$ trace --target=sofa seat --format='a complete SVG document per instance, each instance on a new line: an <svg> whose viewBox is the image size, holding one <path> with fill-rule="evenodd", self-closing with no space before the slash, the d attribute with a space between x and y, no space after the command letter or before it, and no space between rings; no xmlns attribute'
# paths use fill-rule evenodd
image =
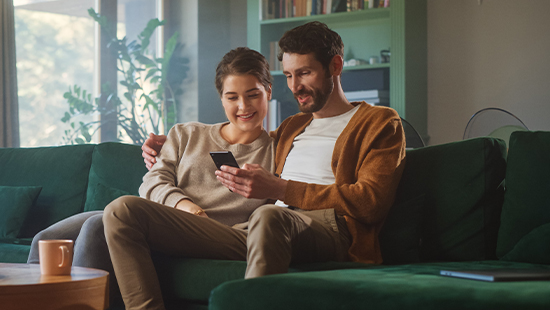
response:
<svg viewBox="0 0 550 310"><path fill-rule="evenodd" d="M17 263L26 262L30 249L30 245L32 241L32 238L0 238L0 262L5 263Z"/></svg>
<svg viewBox="0 0 550 310"><path fill-rule="evenodd" d="M175 257L171 257L157 253L153 253L153 258L162 289L164 299L167 304L173 303L179 305L186 301L204 305L204 309L207 308L209 296L212 290L221 284L230 281L244 279L246 268L246 261L237 261L206 259L184 259ZM291 266L289 273L313 271L322 271L339 269L362 268L368 268L370 265L360 263L346 262L342 263L336 262L329 262L325 263L305 264Z"/></svg>
<svg viewBox="0 0 550 310"><path fill-rule="evenodd" d="M396 309L484 309L548 309L550 305L550 281L488 282L439 276L440 270L452 270L500 268L539 268L550 269L550 265L543 265L498 261L477 261L475 262L456 262L426 263L390 266L371 266L361 269L337 270L286 274L269 276L247 280L238 280L225 283L213 290L210 300L209 310L230 309L260 309L264 310L275 309L383 309L387 310Z"/></svg>

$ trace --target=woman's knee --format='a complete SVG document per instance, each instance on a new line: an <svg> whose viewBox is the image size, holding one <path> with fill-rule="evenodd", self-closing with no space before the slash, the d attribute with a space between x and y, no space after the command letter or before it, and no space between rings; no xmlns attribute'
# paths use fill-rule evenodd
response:
<svg viewBox="0 0 550 310"><path fill-rule="evenodd" d="M140 226L139 224L140 220L146 217L147 209L147 200L136 196L123 196L114 200L105 208L102 220L103 222L105 234L107 235L114 229L120 228L123 226Z"/></svg>
<svg viewBox="0 0 550 310"><path fill-rule="evenodd" d="M121 196L114 200L105 207L103 215L103 222L106 223L114 217L119 218L125 218L129 216L134 212L136 208L134 206L138 205L138 201L142 198L136 196L132 196L128 195L129 196Z"/></svg>

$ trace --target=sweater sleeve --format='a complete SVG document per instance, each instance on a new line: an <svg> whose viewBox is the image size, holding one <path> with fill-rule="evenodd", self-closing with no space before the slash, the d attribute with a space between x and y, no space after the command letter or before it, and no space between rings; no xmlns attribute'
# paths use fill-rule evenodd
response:
<svg viewBox="0 0 550 310"><path fill-rule="evenodd" d="M185 136L184 131L180 129L182 125L180 124L173 127L169 132L165 143L160 154L157 158L157 162L153 167L143 178L143 182L139 189L139 193L141 197L162 204L173 207L182 199L190 199L181 188L177 187L177 172L182 155L186 145L187 139Z"/></svg>
<svg viewBox="0 0 550 310"><path fill-rule="evenodd" d="M404 167L405 157L405 137L399 117L394 111L389 116L387 112L380 122L367 121L353 126L358 129L351 132L344 142L336 145L335 152L340 155L333 157L332 168L335 173L336 183L329 185L319 185L293 181L289 181L285 195L285 203L306 210L334 208L339 215L346 215L366 224L375 224L384 220L394 200L397 187Z"/></svg>

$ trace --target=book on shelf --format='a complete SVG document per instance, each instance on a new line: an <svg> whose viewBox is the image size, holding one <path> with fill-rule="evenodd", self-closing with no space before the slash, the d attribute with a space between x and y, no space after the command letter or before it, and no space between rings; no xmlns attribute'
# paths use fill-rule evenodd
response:
<svg viewBox="0 0 550 310"><path fill-rule="evenodd" d="M261 7L260 8L262 20L296 17L318 15L324 15L339 12L353 11L385 7L389 7L391 1L387 0L260 0Z"/></svg>
<svg viewBox="0 0 550 310"><path fill-rule="evenodd" d="M269 54L268 61L270 68L270 70L275 71L277 71L282 70L282 66L280 61L278 60L278 56L280 49L278 42L279 41L271 41L270 44L270 49Z"/></svg>

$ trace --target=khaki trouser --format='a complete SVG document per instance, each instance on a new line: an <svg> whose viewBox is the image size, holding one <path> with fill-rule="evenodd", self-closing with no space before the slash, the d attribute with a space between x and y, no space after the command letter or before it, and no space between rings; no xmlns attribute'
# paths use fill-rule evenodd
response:
<svg viewBox="0 0 550 310"><path fill-rule="evenodd" d="M103 218L106 238L118 283L127 309L164 309L160 287L150 253L151 250L181 257L248 261L245 278L251 278L270 274L285 273L291 263L333 261L348 261L347 251L350 244L350 239L344 219L340 217L335 217L333 209L314 211L296 211L273 205L265 205L258 208L251 216L248 222L230 227L208 218L201 217L134 196L123 196L106 206Z"/></svg>

